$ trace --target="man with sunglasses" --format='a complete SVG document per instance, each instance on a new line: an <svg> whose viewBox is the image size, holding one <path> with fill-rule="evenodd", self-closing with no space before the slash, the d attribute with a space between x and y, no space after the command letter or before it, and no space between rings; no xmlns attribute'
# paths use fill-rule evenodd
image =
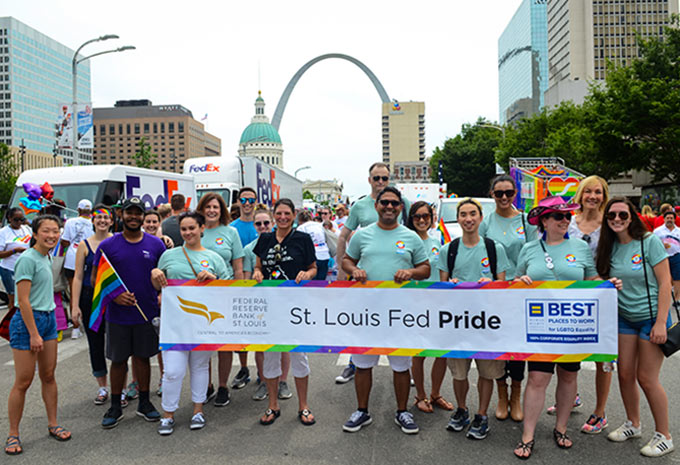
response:
<svg viewBox="0 0 680 465"><path fill-rule="evenodd" d="M253 223L254 221L254 214L257 201L257 195L254 189L249 187L244 187L239 190L238 199L237 199L240 206L241 213L239 218L233 221L231 224L238 231L241 242L244 246L250 243L258 238L258 233Z"/></svg>
<svg viewBox="0 0 680 465"><path fill-rule="evenodd" d="M377 196L374 205L378 218L377 222L362 229L353 236L342 262L343 270L357 281L376 280L393 280L398 283L406 281L427 279L430 275L430 267L428 257L423 242L417 234L399 223L399 218L404 208L400 192L395 187L386 187ZM358 408L343 426L343 431L356 432L373 421L368 412L368 404L372 382L372 368L378 364L379 355L354 354L353 361L356 367L355 385ZM410 384L411 357L388 356L390 365L394 373L393 380L397 403L395 422L405 434L417 434L419 429L407 407Z"/></svg>

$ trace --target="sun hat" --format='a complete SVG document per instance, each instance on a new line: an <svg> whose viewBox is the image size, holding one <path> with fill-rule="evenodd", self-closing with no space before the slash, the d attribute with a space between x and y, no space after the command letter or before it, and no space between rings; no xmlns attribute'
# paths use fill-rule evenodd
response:
<svg viewBox="0 0 680 465"><path fill-rule="evenodd" d="M574 211L580 208L579 204L565 202L563 198L559 196L550 196L541 200L538 205L530 210L527 220L531 225L538 225L541 216L554 212L561 212L565 213Z"/></svg>

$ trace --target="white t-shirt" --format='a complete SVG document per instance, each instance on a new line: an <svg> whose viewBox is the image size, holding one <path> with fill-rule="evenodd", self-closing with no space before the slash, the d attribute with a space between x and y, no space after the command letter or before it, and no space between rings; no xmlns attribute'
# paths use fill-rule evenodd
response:
<svg viewBox="0 0 680 465"><path fill-rule="evenodd" d="M669 257L680 253L680 228L676 226L671 230L668 229L665 224L658 227L654 230L654 234L658 236L662 241L666 251Z"/></svg>
<svg viewBox="0 0 680 465"><path fill-rule="evenodd" d="M297 227L298 231L304 232L310 235L314 244L316 259L321 260L328 260L330 257L329 249L325 238L324 229L321 223L313 221L309 221Z"/></svg>
<svg viewBox="0 0 680 465"><path fill-rule="evenodd" d="M348 218L348 216L343 216L345 217L339 217L337 218L333 221L338 231L338 233L341 231L345 224Z"/></svg>
<svg viewBox="0 0 680 465"><path fill-rule="evenodd" d="M12 229L10 225L8 225L0 229L0 251L6 251L22 247L28 249L30 246L30 241L32 236L32 232L30 226L22 225L17 229ZM13 254L1 260L0 261L0 267L13 271L16 262L21 255L22 254Z"/></svg>
<svg viewBox="0 0 680 465"><path fill-rule="evenodd" d="M75 260L78 244L83 240L88 238L94 234L92 223L90 219L82 217L76 217L78 218L69 219L65 224L61 240L71 242L67 250L64 261L64 268L71 270L75 270Z"/></svg>

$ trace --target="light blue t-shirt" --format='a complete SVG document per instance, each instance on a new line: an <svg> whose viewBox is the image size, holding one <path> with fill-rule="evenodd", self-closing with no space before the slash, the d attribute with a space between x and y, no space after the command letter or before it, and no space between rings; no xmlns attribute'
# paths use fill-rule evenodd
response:
<svg viewBox="0 0 680 465"><path fill-rule="evenodd" d="M368 195L358 201L351 207L349 216L345 224L349 231L354 231L359 227L364 228L378 221L378 214L375 208L375 199ZM409 216L410 203L406 198L402 198L404 205L402 212L399 217L399 222L403 223L404 218Z"/></svg>
<svg viewBox="0 0 680 465"><path fill-rule="evenodd" d="M195 279L194 271L197 274L204 270L208 271L219 279L228 279L229 273L225 263L219 254L210 250L194 251L184 248L191 262L192 267L184 254L182 246L167 250L163 253L158 263L158 268L165 272L167 279Z"/></svg>
<svg viewBox="0 0 680 465"><path fill-rule="evenodd" d="M618 292L618 298L619 314L629 321L636 322L650 319L650 314L642 260L641 241L633 240L627 244L622 244L617 241L614 242L612 250L610 276L622 279L622 290ZM652 313L656 319L658 305L658 285L653 267L668 258L662 242L655 234L647 234L644 240L645 263L652 305Z"/></svg>
<svg viewBox="0 0 680 465"><path fill-rule="evenodd" d="M479 243L472 247L468 247L463 243L461 238L459 244L453 271L449 278L456 278L460 281L475 282L482 278L488 278L493 280L493 276L490 262L484 240L480 237ZM510 264L503 246L495 241L496 255L496 269L497 275L506 271L506 280ZM441 249L437 266L438 270L449 272L448 265L448 255L451 241Z"/></svg>
<svg viewBox="0 0 680 465"><path fill-rule="evenodd" d="M346 252L349 257L358 261L357 266L366 271L368 280L393 280L395 272L402 269L410 269L419 264L429 260L423 242L417 234L404 226L400 225L391 230L384 230L375 223L356 232L352 237Z"/></svg>
<svg viewBox="0 0 680 465"><path fill-rule="evenodd" d="M557 280L583 280L596 277L597 273L591 251L586 242L579 239L566 239L558 245L547 245L543 240L536 240L528 243L521 249L516 268L516 277L527 275L533 280L544 280L548 281ZM540 243L542 242L554 265L552 270L546 266L546 257Z"/></svg>
<svg viewBox="0 0 680 465"><path fill-rule="evenodd" d="M432 237L428 237L427 239L423 241L424 247L429 260L431 272L429 278L427 278L427 281L439 281L439 271L437 267L437 263L439 258L440 250L442 248L440 240L438 240Z"/></svg>
<svg viewBox="0 0 680 465"><path fill-rule="evenodd" d="M233 268L231 262L236 259L243 258L244 254L241 242L237 230L230 226L221 225L211 229L205 228L201 242L202 246L219 254L222 258L227 268L228 275L225 279L233 279L234 275Z"/></svg>
<svg viewBox="0 0 680 465"><path fill-rule="evenodd" d="M256 256L253 250L258 240L255 240L245 246L243 250L244 251L243 270L245 272L254 272L254 267L256 263Z"/></svg>
<svg viewBox="0 0 680 465"><path fill-rule="evenodd" d="M33 310L46 312L53 311L56 306L54 300L53 284L51 263L49 257L40 253L34 248L29 248L20 255L15 265L14 272L15 285L22 281L31 281L31 287L29 297L29 301ZM15 295L15 306L19 308L19 298L18 291Z"/></svg>
<svg viewBox="0 0 680 465"><path fill-rule="evenodd" d="M258 238L258 234L253 221L245 222L238 218L230 223L230 225L237 230L242 245L247 244Z"/></svg>
<svg viewBox="0 0 680 465"><path fill-rule="evenodd" d="M503 246L510 264L510 268L506 271L506 279L513 279L515 275L515 269L518 257L522 247L528 242L537 239L537 228L528 223L525 213L521 212L517 215L511 218L502 217L495 211L484 218L479 228L479 236L486 237L492 239Z"/></svg>

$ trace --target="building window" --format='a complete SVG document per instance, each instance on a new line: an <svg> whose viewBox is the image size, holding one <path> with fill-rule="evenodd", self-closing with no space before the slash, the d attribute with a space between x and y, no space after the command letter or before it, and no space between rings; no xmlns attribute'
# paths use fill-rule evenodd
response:
<svg viewBox="0 0 680 465"><path fill-rule="evenodd" d="M109 135L115 135L115 126L114 124L110 124L109 127Z"/></svg>
<svg viewBox="0 0 680 465"><path fill-rule="evenodd" d="M135 123L134 128L134 134L140 134L140 125L139 123Z"/></svg>
<svg viewBox="0 0 680 465"><path fill-rule="evenodd" d="M184 131L184 122L178 122L178 132L183 133Z"/></svg>
<svg viewBox="0 0 680 465"><path fill-rule="evenodd" d="M126 133L128 136L131 132L131 128L130 124L127 124L126 127Z"/></svg>
<svg viewBox="0 0 680 465"><path fill-rule="evenodd" d="M150 130L150 126L149 123L144 123L144 134L148 134Z"/></svg>
<svg viewBox="0 0 680 465"><path fill-rule="evenodd" d="M158 126L156 122L154 122L153 125L153 132L156 133L158 132Z"/></svg>
<svg viewBox="0 0 680 465"><path fill-rule="evenodd" d="M174 124L173 122L169 122L168 125L168 132L169 132L173 133L174 131Z"/></svg>
<svg viewBox="0 0 680 465"><path fill-rule="evenodd" d="M162 122L160 124L160 132L163 133L165 132L165 124L166 123Z"/></svg>
<svg viewBox="0 0 680 465"><path fill-rule="evenodd" d="M105 129L105 125L100 125L99 131L100 135L100 136L104 136L106 134Z"/></svg>

